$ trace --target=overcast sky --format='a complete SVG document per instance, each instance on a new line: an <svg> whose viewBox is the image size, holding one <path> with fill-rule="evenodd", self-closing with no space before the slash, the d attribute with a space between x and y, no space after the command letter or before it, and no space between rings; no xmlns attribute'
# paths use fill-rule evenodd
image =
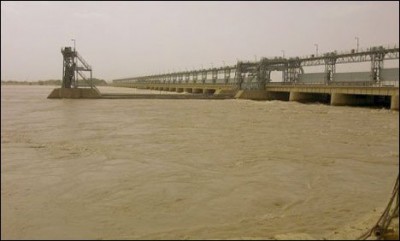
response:
<svg viewBox="0 0 400 241"><path fill-rule="evenodd" d="M316 53L316 43L320 53L336 50L349 50L356 47L355 36L359 38L360 48L399 43L399 2L367 2L361 1L351 2L189 2L111 2L1 2L1 80L28 80L62 79L62 57L60 49L65 46L73 46L71 39L76 39L77 50L93 67L94 77L107 80L188 69L235 64L237 60L252 60L262 57L282 56L284 50L286 58Z"/></svg>

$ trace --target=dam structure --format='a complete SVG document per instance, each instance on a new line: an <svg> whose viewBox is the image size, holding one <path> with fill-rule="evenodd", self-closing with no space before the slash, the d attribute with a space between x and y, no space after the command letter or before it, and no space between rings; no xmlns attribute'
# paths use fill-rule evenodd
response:
<svg viewBox="0 0 400 241"><path fill-rule="evenodd" d="M164 91L170 91L217 96L223 96L232 98L258 100L276 100L306 102L321 102L333 105L353 105L357 106L381 104L395 110L399 110L399 67L393 68L384 68L384 62L388 60L399 60L399 50L397 46L389 47L377 46L358 51L354 49L338 53L337 51L316 55L301 57L283 58L285 57L262 58L258 61L238 61L235 65L220 67L177 72L120 79L113 80L113 86ZM337 72L335 67L339 64L361 63L370 61L370 70L363 72ZM305 73L304 67L323 66L325 71L314 73ZM274 70L282 73L282 81L274 83L271 79L271 74Z"/></svg>

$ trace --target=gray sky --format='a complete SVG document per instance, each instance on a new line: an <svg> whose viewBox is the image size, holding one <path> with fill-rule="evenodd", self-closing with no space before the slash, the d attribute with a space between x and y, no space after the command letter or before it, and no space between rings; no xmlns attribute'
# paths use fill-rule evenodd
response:
<svg viewBox="0 0 400 241"><path fill-rule="evenodd" d="M60 49L65 46L73 46L72 38L76 39L77 49L93 68L94 77L109 80L113 79L197 68L235 64L237 60L252 60L262 57L282 56L282 49L287 57L315 54L317 42L320 53L336 50L349 50L356 47L356 35L360 39L360 48L399 43L399 2L362 2L246 2L1 2L1 80L28 80L62 79L62 57Z"/></svg>

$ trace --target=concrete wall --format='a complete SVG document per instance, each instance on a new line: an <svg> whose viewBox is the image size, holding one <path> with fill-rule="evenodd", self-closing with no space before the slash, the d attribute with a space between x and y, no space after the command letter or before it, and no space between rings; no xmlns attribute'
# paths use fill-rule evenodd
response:
<svg viewBox="0 0 400 241"><path fill-rule="evenodd" d="M334 76L334 81L341 82L351 82L364 81L368 81L371 79L370 72L350 72L346 73L335 73ZM325 83L326 75L326 73L307 73L303 74L299 74L299 82L301 83L316 84L321 83ZM381 74L382 75L384 79L392 80L396 78L396 73L397 75L397 81L398 79L398 70L394 69L384 69Z"/></svg>
<svg viewBox="0 0 400 241"><path fill-rule="evenodd" d="M307 73L305 74L300 74L299 77L299 82L302 83L314 84L325 83L326 75L325 73Z"/></svg>
<svg viewBox="0 0 400 241"><path fill-rule="evenodd" d="M367 81L371 80L370 72L350 72L346 73L335 73L334 76L334 81L343 82L349 82L356 81L354 82L361 81Z"/></svg>
<svg viewBox="0 0 400 241"><path fill-rule="evenodd" d="M399 87L399 69L397 68L390 68L388 69L382 69L381 74L381 84L384 86L394 86Z"/></svg>
<svg viewBox="0 0 400 241"><path fill-rule="evenodd" d="M389 68L387 69L382 69L381 74L381 80L398 81L399 81L399 68Z"/></svg>

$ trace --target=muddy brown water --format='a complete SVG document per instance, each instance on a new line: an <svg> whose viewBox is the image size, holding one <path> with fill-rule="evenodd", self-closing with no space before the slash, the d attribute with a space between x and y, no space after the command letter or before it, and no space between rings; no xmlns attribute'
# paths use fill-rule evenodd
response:
<svg viewBox="0 0 400 241"><path fill-rule="evenodd" d="M399 113L386 109L332 106L320 104L302 104L294 102L233 100L50 100L46 98L54 86L1 86L1 239L212 239L251 238L272 239L281 236L288 238L301 234L320 239L355 222L376 209L382 209L387 203L399 168ZM121 88L101 87L102 92L148 93L148 91Z"/></svg>

